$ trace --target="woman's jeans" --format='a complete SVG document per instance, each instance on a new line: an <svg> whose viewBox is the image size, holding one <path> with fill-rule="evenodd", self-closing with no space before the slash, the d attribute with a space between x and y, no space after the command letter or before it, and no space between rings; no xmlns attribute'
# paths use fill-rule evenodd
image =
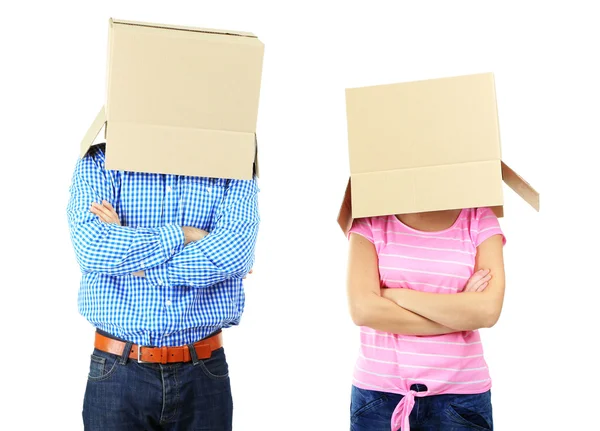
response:
<svg viewBox="0 0 600 431"><path fill-rule="evenodd" d="M415 398L415 404L409 418L411 431L493 430L491 391L485 393L464 395L456 394L437 395ZM361 389L353 386L351 400L351 431L390 431L392 413L402 398L402 395ZM410 388L418 392L423 391L424 385L414 385Z"/></svg>

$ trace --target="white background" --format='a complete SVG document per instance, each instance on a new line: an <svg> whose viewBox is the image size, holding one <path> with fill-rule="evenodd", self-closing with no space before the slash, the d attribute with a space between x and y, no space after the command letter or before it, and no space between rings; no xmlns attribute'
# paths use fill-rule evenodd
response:
<svg viewBox="0 0 600 431"><path fill-rule="evenodd" d="M600 38L597 13L577 1L557 3L469 1L437 2L348 2L306 1L200 1L6 2L2 4L0 105L2 125L0 159L1 190L1 345L2 430L81 430L81 410L94 329L76 312L79 272L69 238L65 211L69 185L81 138L103 102L108 17L252 31L266 44L258 128L261 164L261 227L254 274L246 281L247 307L240 327L226 331L226 349L230 363L235 409L235 430L347 430L351 377L358 339L346 308L345 279L347 244L335 221L348 173L344 88L472 73L494 71L496 79L504 159L542 193L542 212L538 214L506 188L506 217L501 221L509 242L506 247L507 293L502 317L495 327L482 333L492 379L496 430L600 429L597 419L599 359L591 352L598 342L598 223L599 67L596 63Z"/></svg>

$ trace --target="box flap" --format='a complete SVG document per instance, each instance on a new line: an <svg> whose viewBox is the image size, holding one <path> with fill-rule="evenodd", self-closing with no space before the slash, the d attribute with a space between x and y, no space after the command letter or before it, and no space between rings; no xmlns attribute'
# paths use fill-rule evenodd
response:
<svg viewBox="0 0 600 431"><path fill-rule="evenodd" d="M113 170L121 170L222 178L253 179L256 151L256 139L254 133L247 133L206 130L128 123L111 122L108 126L107 131L106 168Z"/></svg>
<svg viewBox="0 0 600 431"><path fill-rule="evenodd" d="M351 228L353 219L352 215L351 194L351 179L349 179L346 188L343 200L338 215L338 223L341 228L346 236Z"/></svg>
<svg viewBox="0 0 600 431"><path fill-rule="evenodd" d="M535 209L539 212L540 206L539 193L528 183L520 176L503 162L502 163L502 176L505 183Z"/></svg>
<svg viewBox="0 0 600 431"><path fill-rule="evenodd" d="M257 38L253 33L240 31L234 31L218 29L200 28L196 27L173 25L161 24L142 22L125 20L115 19L109 19L110 25L115 24L121 24L142 27L161 28L161 29L186 31L233 36Z"/></svg>
<svg viewBox="0 0 600 431"><path fill-rule="evenodd" d="M255 136L255 150L254 169L254 174L258 179L260 176L259 164L258 155L258 147L256 135Z"/></svg>
<svg viewBox="0 0 600 431"><path fill-rule="evenodd" d="M95 140L106 123L105 110L103 106L99 112L83 138L80 145L80 158L83 158Z"/></svg>
<svg viewBox="0 0 600 431"><path fill-rule="evenodd" d="M502 206L492 206L494 207L490 207L490 208L498 218L500 218L504 217L504 207Z"/></svg>
<svg viewBox="0 0 600 431"><path fill-rule="evenodd" d="M352 175L352 217L356 218L383 215L401 214L463 208L499 206L503 204L503 196L500 165L500 161L481 162L366 173Z"/></svg>

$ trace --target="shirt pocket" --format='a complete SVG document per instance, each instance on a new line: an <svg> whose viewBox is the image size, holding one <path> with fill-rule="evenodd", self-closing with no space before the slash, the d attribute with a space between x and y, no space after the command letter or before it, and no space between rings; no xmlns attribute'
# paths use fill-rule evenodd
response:
<svg viewBox="0 0 600 431"><path fill-rule="evenodd" d="M183 185L182 208L183 218L182 225L196 227L210 232L214 225L217 219L219 207L224 197L225 185L224 180L204 177L187 177Z"/></svg>

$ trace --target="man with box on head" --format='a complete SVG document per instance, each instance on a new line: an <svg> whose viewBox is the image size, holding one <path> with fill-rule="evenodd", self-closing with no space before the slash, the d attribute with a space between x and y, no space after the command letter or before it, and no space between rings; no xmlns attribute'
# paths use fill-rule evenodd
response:
<svg viewBox="0 0 600 431"><path fill-rule="evenodd" d="M493 326L500 316L504 294L503 233L498 222L503 203L502 184L503 180L535 208L539 207L539 195L501 161L494 83L492 73L353 89L346 92L351 178L338 221L349 238L348 293L352 319L360 327L360 352L355 366L351 400L351 429L357 431L401 430L492 430L491 380L477 329Z"/></svg>
<svg viewBox="0 0 600 431"><path fill-rule="evenodd" d="M251 271L259 222L255 131L264 45L252 34L157 25L111 20L109 32L109 57L106 104L84 139L72 182L67 211L71 237L83 275L79 293L79 312L97 328L84 400L83 419L86 430L191 429L228 430L232 428L232 399L221 329L238 324L244 307L243 278ZM105 124L106 144L90 146Z"/></svg>

